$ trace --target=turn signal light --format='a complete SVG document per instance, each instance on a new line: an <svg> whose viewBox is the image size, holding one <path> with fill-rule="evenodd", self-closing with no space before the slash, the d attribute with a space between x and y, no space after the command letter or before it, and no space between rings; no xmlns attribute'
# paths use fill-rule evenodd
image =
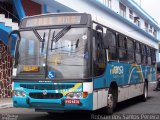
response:
<svg viewBox="0 0 160 120"><path fill-rule="evenodd" d="M83 92L83 98L86 98L88 96L88 92Z"/></svg>

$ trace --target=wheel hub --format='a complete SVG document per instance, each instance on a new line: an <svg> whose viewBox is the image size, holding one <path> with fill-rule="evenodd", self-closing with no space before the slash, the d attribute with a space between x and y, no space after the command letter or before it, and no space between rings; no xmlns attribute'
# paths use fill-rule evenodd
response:
<svg viewBox="0 0 160 120"><path fill-rule="evenodd" d="M112 94L108 94L108 104L107 105L109 108L113 108L113 95Z"/></svg>

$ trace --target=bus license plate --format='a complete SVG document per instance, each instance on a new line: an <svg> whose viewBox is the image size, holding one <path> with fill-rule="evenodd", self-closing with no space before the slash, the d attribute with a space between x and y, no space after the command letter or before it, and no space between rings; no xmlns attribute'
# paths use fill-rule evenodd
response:
<svg viewBox="0 0 160 120"><path fill-rule="evenodd" d="M80 100L78 99L66 99L65 102L65 104L80 104Z"/></svg>

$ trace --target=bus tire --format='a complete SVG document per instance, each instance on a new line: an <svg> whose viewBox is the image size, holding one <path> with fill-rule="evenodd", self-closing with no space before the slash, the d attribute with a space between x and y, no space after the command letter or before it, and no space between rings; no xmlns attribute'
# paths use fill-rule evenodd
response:
<svg viewBox="0 0 160 120"><path fill-rule="evenodd" d="M148 86L146 82L144 83L143 92L143 96L142 94L141 98L143 102L147 101L148 95Z"/></svg>
<svg viewBox="0 0 160 120"><path fill-rule="evenodd" d="M110 88L109 93L108 91L107 103L107 107L105 109L106 113L109 115L113 114L114 110L116 106L117 101L116 98L115 100L116 96L114 89Z"/></svg>

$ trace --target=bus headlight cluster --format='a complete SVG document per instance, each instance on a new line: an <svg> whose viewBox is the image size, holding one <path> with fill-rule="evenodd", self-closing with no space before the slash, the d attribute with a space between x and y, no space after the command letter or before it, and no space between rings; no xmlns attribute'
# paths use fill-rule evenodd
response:
<svg viewBox="0 0 160 120"><path fill-rule="evenodd" d="M82 94L82 92L71 92L66 95L67 99L79 99L83 97Z"/></svg>
<svg viewBox="0 0 160 120"><path fill-rule="evenodd" d="M23 97L26 96L26 93L22 91L14 91L13 94L15 96L19 96Z"/></svg>
<svg viewBox="0 0 160 120"><path fill-rule="evenodd" d="M66 95L67 99L74 99L87 98L88 94L88 92L71 92Z"/></svg>

